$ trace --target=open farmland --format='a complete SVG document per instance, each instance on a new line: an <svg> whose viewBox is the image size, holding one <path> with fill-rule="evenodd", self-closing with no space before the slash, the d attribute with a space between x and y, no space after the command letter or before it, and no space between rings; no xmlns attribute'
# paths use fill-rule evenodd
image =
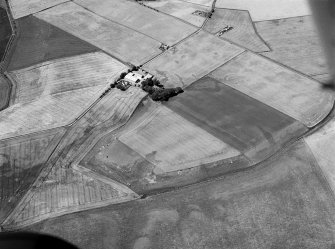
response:
<svg viewBox="0 0 335 249"><path fill-rule="evenodd" d="M207 33L203 31L199 31L199 32L187 39L182 43L171 49L162 55L154 59L144 66L145 69L157 77L166 87L185 87L192 83L233 58L244 51L244 50Z"/></svg>
<svg viewBox="0 0 335 249"><path fill-rule="evenodd" d="M6 108L8 105L10 99L11 89L11 85L9 81L4 76L0 74L0 111Z"/></svg>
<svg viewBox="0 0 335 249"><path fill-rule="evenodd" d="M100 207L112 204L124 202L137 199L137 195L125 186L106 178L102 178L94 174L78 170L62 168L58 167L53 169L40 187L31 191L31 199L26 199L18 205L10 216L5 220L4 225L7 229L13 226L23 226L37 222L46 219L68 213L82 211L88 209Z"/></svg>
<svg viewBox="0 0 335 249"><path fill-rule="evenodd" d="M304 16L302 17L297 17L285 19L259 22L255 23L257 30L261 36L269 45L273 51L263 53L263 55L268 57L285 65L303 73L311 76L328 73L328 68L324 54L314 25L312 16Z"/></svg>
<svg viewBox="0 0 335 249"><path fill-rule="evenodd" d="M105 87L101 86L97 86L74 91L65 92L65 93L57 95L48 95L32 102L26 103L17 103L0 112L0 139L36 132L61 126L68 124L73 121L87 108L99 97Z"/></svg>
<svg viewBox="0 0 335 249"><path fill-rule="evenodd" d="M8 0L9 5L12 12L13 17L16 19L32 14L59 4L68 1L66 0L28 0L30 1L24 0Z"/></svg>
<svg viewBox="0 0 335 249"><path fill-rule="evenodd" d="M335 111L335 92L328 86L322 88L320 83L330 79L308 8L308 0L17 0L0 0L0 51L9 37L4 61L0 61L0 238L3 232L30 231L46 233L63 238L83 249L314 249L335 249Z"/></svg>
<svg viewBox="0 0 335 249"><path fill-rule="evenodd" d="M29 187L37 177L42 168L43 164L57 144L63 132L63 129L56 129L45 132L13 139L3 140L0 141L0 221L2 222L4 218L15 206L23 195L27 192Z"/></svg>
<svg viewBox="0 0 335 249"><path fill-rule="evenodd" d="M245 52L223 66L211 73L210 76L229 86L258 100L292 117L306 125L308 127L312 127L325 118L333 107L334 97L331 93L321 90L317 82L279 65L262 57L249 52Z"/></svg>
<svg viewBox="0 0 335 249"><path fill-rule="evenodd" d="M126 248L160 248L164 249L177 248L186 249L215 248L247 248L254 249L285 248L289 249L304 248L310 249L319 248L329 248L334 245L333 234L335 218L334 203L323 177L318 170L313 158L303 143L299 143L279 155L268 163L246 171L230 175L223 179L176 191L151 197L152 198L89 211L48 220L30 227L31 231L42 232L58 236L70 241L83 249Z"/></svg>
<svg viewBox="0 0 335 249"><path fill-rule="evenodd" d="M254 1L246 0L217 0L215 6L218 8L236 9L249 11L253 21L257 21L270 20L284 18L299 16L310 15L312 11L309 9L308 2L304 0L291 0L283 2L276 0L252 0Z"/></svg>
<svg viewBox="0 0 335 249"><path fill-rule="evenodd" d="M67 137L60 144L58 150L61 155L58 159L56 155L54 165L57 161L57 165L62 166L68 166L73 163L75 164L79 163L88 151L107 133L119 128L120 126L124 125L136 108L138 104L146 94L142 91L136 88L134 88L125 93L118 90L114 90L99 101L88 110L83 117L76 122L67 133Z"/></svg>
<svg viewBox="0 0 335 249"><path fill-rule="evenodd" d="M169 45L173 45L195 32L198 29L183 22L167 15L163 15L155 11L140 5L135 2L131 1L107 0L100 0L98 5L95 0L75 0L74 2L109 20L122 24L132 29L140 32L156 40Z"/></svg>
<svg viewBox="0 0 335 249"><path fill-rule="evenodd" d="M206 19L206 18L201 16L192 14L193 13L197 10L207 12L208 12L212 9L209 7L202 6L195 4L189 3L184 1L176 0L160 0L158 1L148 1L142 2L147 6L149 6L169 15L171 15L194 25L198 27L201 27Z"/></svg>
<svg viewBox="0 0 335 249"><path fill-rule="evenodd" d="M94 179L98 177L100 182L107 182L107 187L102 183L95 189L92 175L87 178L83 178L83 173L72 171L72 165L77 164L88 151L104 134L118 128L125 123L145 94L144 92L134 87L134 89L125 93L113 91L94 105L87 113L68 129L44 168L35 184L24 197L11 217L6 221L6 225L14 225L21 226L26 224L62 214L109 204L134 198L133 194L129 195L120 193L115 189L116 182L111 185L112 180L100 177L94 175ZM94 204L94 198L100 195L99 200ZM88 170L83 169L78 171L86 172ZM69 168L69 170L63 170L60 168ZM108 188L103 190L100 188Z"/></svg>
<svg viewBox="0 0 335 249"><path fill-rule="evenodd" d="M92 148L80 162L79 164L97 173L118 181L129 186L138 194L149 194L164 191L178 187L184 186L204 180L232 171L250 166L251 162L243 154L236 156L205 164L203 164L190 168L181 169L177 171L165 172L156 165L151 163L149 159L135 151L131 147L120 141L122 134L135 130L139 125L145 123L148 117L152 116L153 113L158 111L161 105L147 98L140 103L127 123L119 129L105 134ZM190 127L195 127L192 123ZM174 112L172 116L176 115ZM179 124L172 124L175 126ZM196 130L201 129L197 127Z"/></svg>
<svg viewBox="0 0 335 249"><path fill-rule="evenodd" d="M9 18L5 9L0 7L0 62L1 62L6 51L6 48L9 40L12 34L12 30L10 24Z"/></svg>
<svg viewBox="0 0 335 249"><path fill-rule="evenodd" d="M124 62L129 62L137 65L145 62L160 53L162 51L159 50L160 42L124 26L108 20L97 15L87 10L72 2L69 2L62 4L35 14L36 17L50 23L55 26L101 49L107 53L119 59Z"/></svg>
<svg viewBox="0 0 335 249"><path fill-rule="evenodd" d="M114 134L108 134L108 136L103 137L92 149L79 164L84 167L112 179L116 179L120 182L130 184L133 186L139 181L145 182L145 179L150 180L150 176L155 168L156 166L151 163L146 159L117 139Z"/></svg>
<svg viewBox="0 0 335 249"><path fill-rule="evenodd" d="M333 191L335 191L335 172L334 168L335 160L335 153L334 155L335 147L334 141L335 137L335 119L333 113L329 122L316 133L310 135L305 138L306 143L310 148L315 157L316 160L320 166L324 173Z"/></svg>
<svg viewBox="0 0 335 249"><path fill-rule="evenodd" d="M215 0L181 0L183 1L192 3L200 5L208 6L211 7L214 1Z"/></svg>
<svg viewBox="0 0 335 249"><path fill-rule="evenodd" d="M176 114L164 106L160 106L148 112L148 115L143 122L139 122L138 126L124 132L120 135L119 140L138 153L155 165L163 172L170 172L198 166L204 164L238 156L240 154L237 150L225 143Z"/></svg>
<svg viewBox="0 0 335 249"><path fill-rule="evenodd" d="M26 67L46 61L91 52L97 51L98 49L90 44L50 24L32 16L22 18L18 19L16 23L20 30L18 33L17 43L13 50L14 51L11 57L8 69L10 71Z"/></svg>
<svg viewBox="0 0 335 249"><path fill-rule="evenodd" d="M89 89L93 87L102 86L106 87L108 83L113 81L122 71L126 71L127 67L109 56L101 52L96 52L49 61L26 68L18 70L12 71L9 74L16 84L15 103L24 103L37 100L42 97L50 95L57 95L83 89Z"/></svg>
<svg viewBox="0 0 335 249"><path fill-rule="evenodd" d="M269 51L270 49L258 34L254 26L248 11L241 10L223 9L216 9L214 13L210 19L205 23L204 29L214 34L217 33L227 26L234 28L220 36L223 38L233 42L239 45L255 52L262 52Z"/></svg>
<svg viewBox="0 0 335 249"><path fill-rule="evenodd" d="M239 150L255 163L263 160L280 148L283 144L307 131L307 128L292 118L228 86L216 80L209 77L205 77L190 85L183 94L176 97L167 102L166 106L186 119L210 133L217 138Z"/></svg>
<svg viewBox="0 0 335 249"><path fill-rule="evenodd" d="M98 98L107 86L108 82L118 76L121 71L125 69L124 65L116 61L112 58L102 53L98 52L89 54L66 58L40 64L37 66L11 72L10 74L15 80L17 87L15 104L0 113L0 136L1 138L29 133L57 127L68 124L76 118Z"/></svg>

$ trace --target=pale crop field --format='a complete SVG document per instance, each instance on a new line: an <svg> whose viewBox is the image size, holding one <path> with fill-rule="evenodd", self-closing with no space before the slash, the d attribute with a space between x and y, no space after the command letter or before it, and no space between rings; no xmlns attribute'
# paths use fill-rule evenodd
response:
<svg viewBox="0 0 335 249"><path fill-rule="evenodd" d="M147 116L132 129L123 133L118 139L137 152L155 165L164 172L170 172L198 166L202 164L216 161L237 156L240 154L237 150L221 141L204 130L186 120L169 109L163 106L159 107L149 112Z"/></svg>
<svg viewBox="0 0 335 249"><path fill-rule="evenodd" d="M127 69L126 66L104 53L100 52L96 52L49 61L32 66L24 69L12 71L9 74L16 83L15 103L24 103L33 101L48 95L60 94L91 87L101 86L105 86L119 76L119 74Z"/></svg>
<svg viewBox="0 0 335 249"><path fill-rule="evenodd" d="M240 9L249 11L251 15L253 21L259 21L276 19L292 17L299 16L310 15L311 13L307 0L280 0L282 1L274 0L221 0L217 0L216 5L217 8Z"/></svg>
<svg viewBox="0 0 335 249"><path fill-rule="evenodd" d="M97 52L45 62L28 68L10 72L10 75L17 84L16 99L14 104L0 113L0 138L14 136L53 128L69 124L96 100L97 100L105 88L127 67L104 53Z"/></svg>
<svg viewBox="0 0 335 249"><path fill-rule="evenodd" d="M36 17L48 22L65 31L97 47L124 62L129 62L135 64L141 64L162 52L159 50L160 42L120 24L99 16L72 2L68 2L35 14Z"/></svg>
<svg viewBox="0 0 335 249"><path fill-rule="evenodd" d="M263 55L303 73L310 76L328 74L328 68L325 56L312 16L303 16L299 17L285 19L259 22L255 23L255 27L264 40L267 42L272 49L272 51L263 53Z"/></svg>
<svg viewBox="0 0 335 249"><path fill-rule="evenodd" d="M142 2L147 6L149 6L169 15L170 15L185 21L198 27L201 27L206 19L206 18L198 15L194 15L191 13L193 13L197 10L207 12L211 10L211 8L178 0L160 0L158 1L148 1Z"/></svg>
<svg viewBox="0 0 335 249"><path fill-rule="evenodd" d="M36 132L61 126L69 124L94 102L94 100L98 98L105 87L103 86L98 86L96 87L92 87L56 95L49 95L38 99L38 100L28 103L18 103L11 106L0 113L0 139Z"/></svg>
<svg viewBox="0 0 335 249"><path fill-rule="evenodd" d="M318 82L313 80L275 63L267 59L249 52L245 52L230 62L211 73L210 76L229 86L258 100L296 119L308 127L313 127L328 115L333 106L334 96L329 92L322 90Z"/></svg>
<svg viewBox="0 0 335 249"><path fill-rule="evenodd" d="M68 0L9 0L8 2L14 18L16 19L35 13L47 8L54 6L67 1Z"/></svg>
<svg viewBox="0 0 335 249"><path fill-rule="evenodd" d="M258 34L254 27L248 11L239 10L223 9L216 9L214 13L210 19L206 23L204 29L212 33L216 33L218 32L227 26L234 28L220 36L224 39L227 39L239 45L255 52L263 52L270 51L270 49Z"/></svg>
<svg viewBox="0 0 335 249"><path fill-rule="evenodd" d="M98 5L96 0L77 0L73 1L97 14L117 23L119 23L148 36L156 40L164 43L170 45L174 44L188 36L197 30L197 28L187 24L170 16L159 13L153 10L140 5L132 1L108 0L100 0Z"/></svg>
<svg viewBox="0 0 335 249"><path fill-rule="evenodd" d="M219 38L202 31L192 36L180 44L146 64L144 68L160 79L162 83L169 87L185 87L204 76L210 72L233 58L244 51L244 50Z"/></svg>

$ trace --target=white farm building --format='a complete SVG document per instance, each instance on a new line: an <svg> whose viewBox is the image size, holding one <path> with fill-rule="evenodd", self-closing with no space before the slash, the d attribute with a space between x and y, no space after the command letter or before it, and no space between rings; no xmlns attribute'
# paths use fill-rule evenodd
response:
<svg viewBox="0 0 335 249"><path fill-rule="evenodd" d="M134 86L139 86L140 88L142 81L143 81L149 78L151 78L154 76L145 71L140 69L139 71L131 72L130 72L124 77L124 81L126 81L130 83L130 84Z"/></svg>

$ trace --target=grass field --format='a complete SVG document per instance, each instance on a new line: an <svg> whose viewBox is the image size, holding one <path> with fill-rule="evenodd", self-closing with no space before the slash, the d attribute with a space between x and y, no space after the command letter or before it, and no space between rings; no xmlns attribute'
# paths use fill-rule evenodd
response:
<svg viewBox="0 0 335 249"><path fill-rule="evenodd" d="M174 48L169 50L161 56L153 60L144 66L144 68L160 79L163 84L168 87L185 87L207 74L211 71L230 60L242 52L243 50L203 31L200 32L192 36Z"/></svg>
<svg viewBox="0 0 335 249"><path fill-rule="evenodd" d="M253 21L259 21L277 19L299 16L310 15L311 13L310 8L309 10L308 2L304 0L291 0L285 1L284 5L281 1L273 0L257 0L253 1L245 0L216 0L216 8L221 8L247 10L249 11Z"/></svg>
<svg viewBox="0 0 335 249"><path fill-rule="evenodd" d="M11 87L10 83L4 76L0 74L0 111L4 109L8 106L9 101L11 92Z"/></svg>
<svg viewBox="0 0 335 249"><path fill-rule="evenodd" d="M64 130L61 129L50 130L50 131L38 134L26 136L14 139L2 140L0 142L0 221L2 222L5 216L13 209L20 199L27 191L30 184L36 179L38 174L42 167L44 162L48 157L57 144Z"/></svg>
<svg viewBox="0 0 335 249"><path fill-rule="evenodd" d="M233 27L233 29L223 34L221 37L228 40L233 42L239 45L255 52L262 52L269 51L270 49L261 38L257 33L254 26L248 11L227 9L216 9L214 13L210 19L206 23L204 29L214 34L218 32L227 26Z"/></svg>
<svg viewBox="0 0 335 249"><path fill-rule="evenodd" d="M169 45L173 45L197 30L198 29L167 15L164 15L155 11L140 5L132 1L106 0L100 0L98 5L95 0L77 0L73 1L97 14L115 22L122 24L132 29L140 32L156 40Z"/></svg>
<svg viewBox="0 0 335 249"><path fill-rule="evenodd" d="M32 16L17 19L17 24L19 28L17 43L13 50L14 51L9 64L8 69L9 71L19 69L50 60L97 51L98 49L90 44L58 28Z"/></svg>
<svg viewBox="0 0 335 249"><path fill-rule="evenodd" d="M43 232L64 238L83 248L97 249L106 248L179 248L184 249L217 248L247 248L254 249L285 248L289 249L302 248L310 249L319 248L331 248L335 246L333 234L335 217L333 198L311 155L303 143L299 143L279 155L265 165L242 172L229 175L223 179L179 190L130 203L65 216L55 219L50 219L29 228L30 231ZM80 230L74 229L81 226Z"/></svg>
<svg viewBox="0 0 335 249"><path fill-rule="evenodd" d="M297 17L285 19L260 22L255 23L257 30L262 37L269 45L273 51L264 53L262 54L268 57L303 73L312 76L327 73L327 65L319 38L314 25L312 16L304 16L302 17Z"/></svg>
<svg viewBox="0 0 335 249"><path fill-rule="evenodd" d="M147 6L149 6L169 15L171 15L178 18L190 23L198 27L202 26L206 18L196 15L191 14L198 10L206 12L207 12L211 10L211 8L178 0L160 0L158 1L150 1L142 2Z"/></svg>
<svg viewBox="0 0 335 249"><path fill-rule="evenodd" d="M130 62L137 65L145 62L161 52L159 49L160 43L153 39L131 29L101 17L87 10L72 2L68 2L35 14L36 17L45 21L99 48L124 62Z"/></svg>
<svg viewBox="0 0 335 249"><path fill-rule="evenodd" d="M324 173L331 187L335 192L335 169L334 171L335 156L333 152L335 149L334 139L335 137L335 122L334 115L332 115L328 123L319 130L305 138L306 143L307 143Z"/></svg>
<svg viewBox="0 0 335 249"><path fill-rule="evenodd" d="M210 76L229 86L258 100L294 118L309 127L313 127L328 115L333 106L334 96L329 92L322 90L317 82L312 80L286 68L272 62L260 56L255 55L246 51L230 62L211 73Z"/></svg>
<svg viewBox="0 0 335 249"><path fill-rule="evenodd" d="M25 103L37 100L42 97L50 95L59 96L64 93L70 93L79 90L89 89L93 87L102 86L107 86L108 82L113 82L114 79L118 77L121 72L125 71L127 67L111 57L101 52L97 52L95 53L90 53L54 60L42 63L23 69L13 71L9 73L11 77L16 83L15 103Z"/></svg>
<svg viewBox="0 0 335 249"><path fill-rule="evenodd" d="M22 0L8 0L9 5L12 12L13 17L16 19L35 13L51 7L67 1L68 0L28 0L30 1Z"/></svg>
<svg viewBox="0 0 335 249"><path fill-rule="evenodd" d="M255 163L263 160L280 148L283 144L307 131L307 128L292 118L230 87L225 85L218 81L209 77L205 77L190 85L183 94L173 98L165 105L186 119L210 133L217 138L246 154L249 159Z"/></svg>
<svg viewBox="0 0 335 249"><path fill-rule="evenodd" d="M12 32L8 16L7 17L7 13L5 9L0 7L0 63L2 60L6 50L7 44L12 34Z"/></svg>
<svg viewBox="0 0 335 249"><path fill-rule="evenodd" d="M143 117L143 121L138 123L138 125L132 129L124 131L119 138L119 140L158 167L158 170L165 172L170 172L198 166L204 164L234 157L240 154L237 150L230 146L176 114L167 108L162 106L155 107L148 112L146 117Z"/></svg>

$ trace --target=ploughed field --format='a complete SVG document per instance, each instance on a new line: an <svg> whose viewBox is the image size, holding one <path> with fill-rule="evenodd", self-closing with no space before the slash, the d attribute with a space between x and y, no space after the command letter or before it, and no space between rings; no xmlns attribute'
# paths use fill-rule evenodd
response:
<svg viewBox="0 0 335 249"><path fill-rule="evenodd" d="M94 0L10 0L0 6L0 55L5 54L6 63L1 63L0 88L0 224L4 230L27 230L49 233L66 239L82 248L186 248L334 248L335 219L333 138L334 134L334 92L321 88L318 81L325 81L329 77L307 5L301 0L293 0L286 5L275 2L238 0L174 0L170 1ZM165 101L153 101L140 85L130 84L118 89L113 82L134 68L142 68L159 80L161 89L181 87L180 94ZM4 44L12 37L10 47ZM11 31L10 19L15 30Z"/></svg>

